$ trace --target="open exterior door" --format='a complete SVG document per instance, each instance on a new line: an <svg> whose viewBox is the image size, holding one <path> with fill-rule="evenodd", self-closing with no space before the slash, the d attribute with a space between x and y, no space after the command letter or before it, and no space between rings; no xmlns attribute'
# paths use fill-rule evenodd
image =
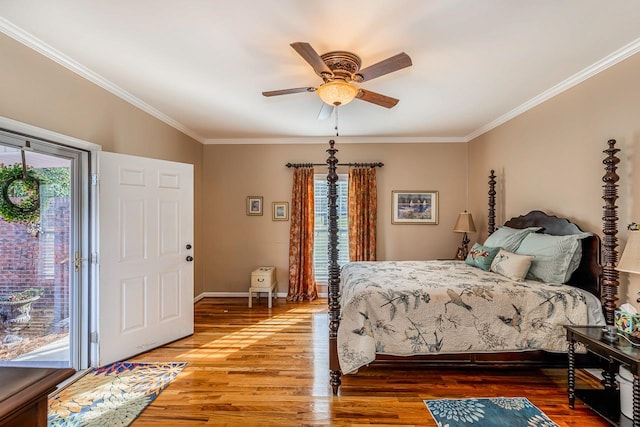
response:
<svg viewBox="0 0 640 427"><path fill-rule="evenodd" d="M186 336L193 333L193 165L112 153L100 152L98 157L99 237L98 330L98 364L102 365L121 360Z"/></svg>

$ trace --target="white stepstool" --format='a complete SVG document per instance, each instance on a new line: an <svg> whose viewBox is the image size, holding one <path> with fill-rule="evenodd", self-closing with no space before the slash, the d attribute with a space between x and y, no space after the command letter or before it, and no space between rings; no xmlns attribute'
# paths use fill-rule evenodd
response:
<svg viewBox="0 0 640 427"><path fill-rule="evenodd" d="M259 299L259 293L264 292L268 293L268 308L272 308L272 299L275 299L277 295L277 291L276 268L272 266L262 266L264 267L259 267L251 273L251 282L249 290L248 308L252 308L252 301L253 293L257 293Z"/></svg>

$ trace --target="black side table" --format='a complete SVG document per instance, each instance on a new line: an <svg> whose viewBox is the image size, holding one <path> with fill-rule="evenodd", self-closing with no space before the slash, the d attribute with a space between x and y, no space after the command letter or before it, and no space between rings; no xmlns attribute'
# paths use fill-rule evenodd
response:
<svg viewBox="0 0 640 427"><path fill-rule="evenodd" d="M603 326L576 326L564 325L567 332L567 338L569 342L568 366L568 387L569 407L573 409L576 396L613 425L640 427L640 358L640 347L636 348L623 338L618 337L614 342L604 338ZM604 390L575 390L575 346L577 342L584 344L589 352L596 354L608 362L609 369L603 371L603 380ZM615 375L620 365L626 365L633 376L633 422L620 413L620 397L616 386Z"/></svg>

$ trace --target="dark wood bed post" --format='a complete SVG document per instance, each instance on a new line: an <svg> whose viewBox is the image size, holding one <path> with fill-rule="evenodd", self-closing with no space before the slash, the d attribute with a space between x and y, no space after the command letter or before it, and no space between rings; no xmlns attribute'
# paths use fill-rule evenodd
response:
<svg viewBox="0 0 640 427"><path fill-rule="evenodd" d="M337 188L338 175L336 171L338 160L334 155L339 151L334 148L335 140L329 140L330 148L326 150L329 155L327 160L328 168L328 174L327 178L328 184L328 229L329 235L328 250L329 262L328 271L329 275L328 282L329 337L329 360L330 382L334 394L338 394L338 391L341 384L341 374L338 357L337 338L339 323L340 308L339 297L340 272L338 262L338 223L337 200L338 199Z"/></svg>
<svg viewBox="0 0 640 427"><path fill-rule="evenodd" d="M496 192L495 188L496 182L495 177L496 179L495 170L491 169L488 184L489 184L488 199L488 232L490 236L495 230L495 198Z"/></svg>
<svg viewBox="0 0 640 427"><path fill-rule="evenodd" d="M619 282L619 274L615 267L618 261L617 223L618 219L616 202L618 198L618 184L619 177L616 172L618 163L621 161L616 155L620 150L615 148L616 140L612 139L608 141L608 149L603 151L607 156L603 161L605 168L605 174L602 179L604 183L603 188L603 198L605 202L603 214L603 257L602 280L602 300L605 313L606 324L612 325L614 321L614 312L616 305Z"/></svg>

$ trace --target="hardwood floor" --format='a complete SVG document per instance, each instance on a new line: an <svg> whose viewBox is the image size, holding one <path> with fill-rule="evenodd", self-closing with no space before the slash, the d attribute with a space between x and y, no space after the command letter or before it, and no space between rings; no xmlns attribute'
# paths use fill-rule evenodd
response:
<svg viewBox="0 0 640 427"><path fill-rule="evenodd" d="M174 426L200 425L235 426L384 426L437 426L424 404L423 399L479 397L525 396L560 426L608 426L605 422L577 399L574 411L568 408L566 369L532 370L452 370L370 366L355 375L342 376L341 396L333 396L329 385L328 364L328 319L325 299L309 303L287 303L281 297L270 310L264 297L249 310L246 298L205 298L195 305L195 335L132 358L136 361L188 361L187 367L134 422L133 427L165 425ZM597 381L587 374L579 371L577 381L579 387L598 387Z"/></svg>

